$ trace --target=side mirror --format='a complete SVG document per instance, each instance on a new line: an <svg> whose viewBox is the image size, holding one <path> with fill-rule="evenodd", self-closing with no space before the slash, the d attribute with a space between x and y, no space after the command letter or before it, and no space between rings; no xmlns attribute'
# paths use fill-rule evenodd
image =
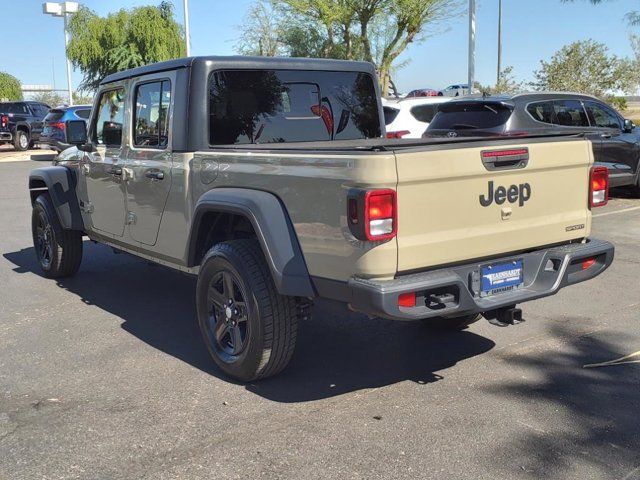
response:
<svg viewBox="0 0 640 480"><path fill-rule="evenodd" d="M86 124L84 120L70 120L66 122L66 129L67 141L68 143L77 147L86 143L87 141L87 133Z"/></svg>
<svg viewBox="0 0 640 480"><path fill-rule="evenodd" d="M106 146L120 146L122 143L122 124L120 123L105 121L103 124L103 136L104 142Z"/></svg>
<svg viewBox="0 0 640 480"><path fill-rule="evenodd" d="M632 120L625 119L624 122L624 132L626 133L630 133L635 129L635 125Z"/></svg>

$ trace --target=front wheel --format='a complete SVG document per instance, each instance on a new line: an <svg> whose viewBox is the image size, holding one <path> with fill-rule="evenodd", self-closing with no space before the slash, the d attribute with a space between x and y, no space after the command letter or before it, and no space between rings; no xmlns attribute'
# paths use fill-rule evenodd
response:
<svg viewBox="0 0 640 480"><path fill-rule="evenodd" d="M51 200L48 194L44 193L36 198L32 212L32 233L34 246L39 264L45 276L49 278L58 278L71 276L77 272L82 260L82 232L74 230L63 229L59 221Z"/></svg>
<svg viewBox="0 0 640 480"><path fill-rule="evenodd" d="M478 321L483 317L479 314L473 314L464 316L449 318L445 318L439 317L423 319L422 322L425 327L432 330L443 331L449 331L464 330L470 325Z"/></svg>
<svg viewBox="0 0 640 480"><path fill-rule="evenodd" d="M198 321L205 344L214 361L226 375L242 381L250 381L275 375L287 366L294 351L297 334L298 303L294 297L280 295L275 286L258 242L254 240L243 239L219 243L207 253L202 263L198 277L196 298Z"/></svg>

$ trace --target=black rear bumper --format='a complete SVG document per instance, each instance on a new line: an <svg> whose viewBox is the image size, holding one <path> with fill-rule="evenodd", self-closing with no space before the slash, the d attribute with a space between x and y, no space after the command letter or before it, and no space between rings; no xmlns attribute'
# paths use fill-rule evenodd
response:
<svg viewBox="0 0 640 480"><path fill-rule="evenodd" d="M489 311L552 295L564 287L594 278L611 265L614 257L614 246L606 241L591 239L584 243L576 243L544 249L522 254L402 276L388 281L378 281L356 278L351 279L348 284L348 301L353 309L379 317L401 320L410 320L434 317L452 317ZM482 266L515 260L523 260L524 284L519 289L485 297L480 297L480 270ZM416 307L398 307L399 294L417 291ZM441 305L426 301L432 294L446 295L447 301ZM596 263L583 270L582 261L594 258Z"/></svg>

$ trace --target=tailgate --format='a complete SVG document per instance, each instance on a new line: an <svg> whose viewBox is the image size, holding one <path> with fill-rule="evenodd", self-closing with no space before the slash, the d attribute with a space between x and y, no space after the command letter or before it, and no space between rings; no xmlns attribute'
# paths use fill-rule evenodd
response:
<svg viewBox="0 0 640 480"><path fill-rule="evenodd" d="M593 160L591 143L583 139L552 139L546 138L506 144L502 142L456 145L396 151L398 178L398 271L402 272L520 251L586 237L589 233L591 217L588 205L589 170Z"/></svg>

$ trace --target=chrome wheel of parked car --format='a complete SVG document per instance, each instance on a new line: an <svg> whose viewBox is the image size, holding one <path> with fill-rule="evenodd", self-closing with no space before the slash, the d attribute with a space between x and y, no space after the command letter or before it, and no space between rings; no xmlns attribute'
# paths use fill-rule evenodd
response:
<svg viewBox="0 0 640 480"><path fill-rule="evenodd" d="M29 143L30 141L27 133L22 130L17 130L15 136L14 146L16 150L21 151L26 151L29 147Z"/></svg>

